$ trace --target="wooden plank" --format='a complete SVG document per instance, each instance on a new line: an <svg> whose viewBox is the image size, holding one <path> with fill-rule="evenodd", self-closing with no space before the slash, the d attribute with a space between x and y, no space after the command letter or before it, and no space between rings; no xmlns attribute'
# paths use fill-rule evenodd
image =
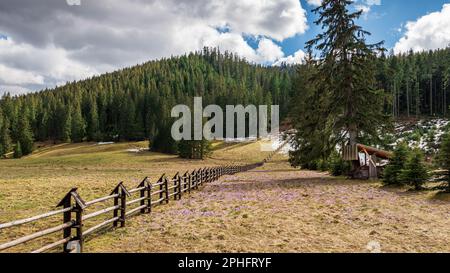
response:
<svg viewBox="0 0 450 273"><path fill-rule="evenodd" d="M146 208L146 205L142 205L142 206L137 207L127 212L126 211L126 216L132 215L133 214L139 211L144 208Z"/></svg>
<svg viewBox="0 0 450 273"><path fill-rule="evenodd" d="M131 205L147 199L147 197L143 196L145 197L142 197L137 199L131 200L127 202L127 205Z"/></svg>
<svg viewBox="0 0 450 273"><path fill-rule="evenodd" d="M111 195L100 198L87 202L86 201L86 206L90 206L94 204L100 203L106 201L110 199L113 199L119 196L116 194L112 194L114 195Z"/></svg>
<svg viewBox="0 0 450 273"><path fill-rule="evenodd" d="M3 250L16 246L41 237L57 232L74 225L74 222L69 222L61 225L43 230L17 239L4 244L0 245L0 251Z"/></svg>
<svg viewBox="0 0 450 273"><path fill-rule="evenodd" d="M87 220L101 215L115 210L120 208L121 207L117 205L115 206L114 206L100 210L90 214L88 214L82 217L82 220Z"/></svg>
<svg viewBox="0 0 450 273"><path fill-rule="evenodd" d="M146 187L138 187L140 188L136 188L128 191L130 192L128 193L132 194L136 192L138 192L142 190L146 189Z"/></svg>
<svg viewBox="0 0 450 273"><path fill-rule="evenodd" d="M115 222L119 220L121 218L119 217L115 217L111 219L110 219L99 224L85 231L83 235L86 236L87 236L99 229L107 225Z"/></svg>
<svg viewBox="0 0 450 273"><path fill-rule="evenodd" d="M69 237L47 245L31 252L31 253L35 254L38 253L42 253L46 251L50 250L68 242L73 238Z"/></svg>
<svg viewBox="0 0 450 273"><path fill-rule="evenodd" d="M20 220L13 221L8 223L0 224L0 229L3 229L21 225L39 220L46 218L66 212L70 211L73 208L67 208L55 211L54 211L39 215L24 219Z"/></svg>

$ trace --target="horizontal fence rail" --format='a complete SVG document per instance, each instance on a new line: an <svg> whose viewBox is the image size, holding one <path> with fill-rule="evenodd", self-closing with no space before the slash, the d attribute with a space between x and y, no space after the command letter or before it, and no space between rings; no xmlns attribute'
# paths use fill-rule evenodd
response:
<svg viewBox="0 0 450 273"><path fill-rule="evenodd" d="M246 165L233 165L200 169L182 174L178 173L170 179L164 174L153 185L147 177L134 189L128 190L121 181L113 190L110 195L86 202L81 197L77 192L77 188L72 188L56 206L61 209L28 218L0 224L0 231L10 228L32 223L51 217L59 215L63 218L62 224L39 231L16 239L12 241L0 244L0 251L8 249L57 232L62 232L62 239L43 246L31 253L40 253L49 251L62 246L63 253L78 253L83 251L83 244L86 238L107 227L125 227L127 218L136 214L146 214L151 213L153 207L169 203L169 199L180 200L184 194L198 189L202 185L216 181L225 175L232 175L254 169L262 166L266 163L286 145L284 144L268 156L263 162ZM108 217L102 222L94 225L86 230L82 230L84 226L94 219L101 217ZM87 211L100 205L108 206L88 213Z"/></svg>

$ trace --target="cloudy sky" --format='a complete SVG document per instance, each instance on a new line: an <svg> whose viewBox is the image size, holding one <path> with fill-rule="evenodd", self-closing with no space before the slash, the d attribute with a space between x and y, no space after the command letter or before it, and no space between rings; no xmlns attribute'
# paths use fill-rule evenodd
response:
<svg viewBox="0 0 450 273"><path fill-rule="evenodd" d="M267 65L276 65L282 62L297 63L303 58L304 43L316 35L321 29L313 24L315 16L311 11L321 0L118 0L0 0L0 92L23 93L63 84L67 81L76 80L154 59L182 54L209 46L236 52L250 61ZM356 0L353 8L365 10L359 23L373 34L372 41L385 40L387 48L400 52L412 49L417 51L444 47L450 44L450 0Z"/></svg>

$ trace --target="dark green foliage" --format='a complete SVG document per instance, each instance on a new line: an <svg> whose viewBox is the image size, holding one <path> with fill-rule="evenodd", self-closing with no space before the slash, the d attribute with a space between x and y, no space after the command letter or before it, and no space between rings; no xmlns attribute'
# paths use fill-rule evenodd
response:
<svg viewBox="0 0 450 273"><path fill-rule="evenodd" d="M350 172L351 167L349 162L348 161L344 161L339 153L335 152L333 152L329 160L329 170L331 175L336 176L348 175Z"/></svg>
<svg viewBox="0 0 450 273"><path fill-rule="evenodd" d="M24 109L20 114L19 117L17 128L18 135L18 141L21 152L21 155L27 155L32 153L33 149L34 140L33 139L33 134L27 117L28 111Z"/></svg>
<svg viewBox="0 0 450 273"><path fill-rule="evenodd" d="M439 167L443 169L444 171L444 175L443 179L447 184L447 191L449 191L450 193L450 131L443 136L438 156L438 161Z"/></svg>
<svg viewBox="0 0 450 273"><path fill-rule="evenodd" d="M415 53L411 52L398 55L392 55L381 60L382 64L378 70L380 85L392 94L392 107L386 110L396 117L401 116L448 116L450 84L450 48L426 51Z"/></svg>
<svg viewBox="0 0 450 273"><path fill-rule="evenodd" d="M299 70L296 88L298 92L295 100L298 106L293 109L292 119L297 133L293 141L295 151L290 154L292 166L301 165L310 160L315 160L328 157L338 144L355 144L360 141L362 133L376 139L387 123L387 118L384 112L386 96L383 90L378 87L376 77L377 54L383 51L381 44L367 45L365 36L370 34L354 23L361 16L361 12L351 13L348 9L352 1L340 0L323 0L321 6L313 11L319 15L319 19L315 23L325 31L306 44L309 52L319 51L320 55L316 58L309 57L305 67Z"/></svg>
<svg viewBox="0 0 450 273"><path fill-rule="evenodd" d="M71 114L71 140L74 142L82 142L84 139L86 131L86 127L85 122L82 115L81 110L79 103L76 103L72 109Z"/></svg>
<svg viewBox="0 0 450 273"><path fill-rule="evenodd" d="M211 154L211 143L205 139L201 141L191 140L189 141L183 140L178 143L178 153L181 158L192 159L204 159L209 155Z"/></svg>
<svg viewBox="0 0 450 273"><path fill-rule="evenodd" d="M329 162L326 160L322 159L318 161L318 165L317 166L318 170L323 172L328 171L330 166L329 167Z"/></svg>
<svg viewBox="0 0 450 273"><path fill-rule="evenodd" d="M402 184L414 186L414 190L421 190L423 185L430 177L429 172L425 165L423 161L423 153L417 149L411 152L405 165L399 176L399 180L400 180Z"/></svg>
<svg viewBox="0 0 450 273"><path fill-rule="evenodd" d="M156 134L156 136L153 140L149 142L149 147L151 151L163 153L173 154L177 154L178 152L178 146L176 141L172 139L171 132L171 126L168 124L164 125L162 125L159 130Z"/></svg>
<svg viewBox="0 0 450 273"><path fill-rule="evenodd" d="M394 154L388 165L386 167L384 171L383 178L383 183L386 185L401 185L402 181L400 177L402 171L405 167L406 162L408 159L410 152L409 147L404 143L400 143L394 151Z"/></svg>
<svg viewBox="0 0 450 273"><path fill-rule="evenodd" d="M17 142L14 148L14 158L18 159L22 157L23 155L21 146L20 142Z"/></svg>
<svg viewBox="0 0 450 273"><path fill-rule="evenodd" d="M4 118L2 113L0 110L0 158L1 158L7 153L11 150L11 142L9 126L9 121L5 118Z"/></svg>

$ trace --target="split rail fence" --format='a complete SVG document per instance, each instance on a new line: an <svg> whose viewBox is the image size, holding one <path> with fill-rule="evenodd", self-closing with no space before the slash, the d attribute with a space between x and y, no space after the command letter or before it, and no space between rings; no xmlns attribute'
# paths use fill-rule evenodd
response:
<svg viewBox="0 0 450 273"><path fill-rule="evenodd" d="M115 188L110 195L86 202L77 192L77 188L71 189L57 205L60 209L36 216L3 224L0 224L0 231L9 228L31 223L61 214L63 219L62 224L28 235L0 245L0 251L5 250L54 233L62 232L64 238L35 250L31 253L42 253L63 246L63 252L82 252L85 238L106 227L125 227L127 219L133 215L150 213L155 206L169 203L169 199L180 200L183 195L197 189L204 184L216 181L221 177L247 171L263 165L263 163L259 163L242 166L232 166L204 168L191 172L187 172L182 175L178 173L170 180L164 173L156 183L151 184L147 177L135 188L128 190L121 181ZM110 218L85 230L84 226L91 220L107 214L111 215ZM112 206L93 212L87 213L88 209L110 200L114 202Z"/></svg>
<svg viewBox="0 0 450 273"><path fill-rule="evenodd" d="M153 207L169 203L169 199L180 200L184 194L189 193L194 190L198 190L200 186L216 181L224 175L233 175L241 172L245 172L262 166L273 158L272 157L285 146L281 145L277 150L271 153L263 162L240 166L236 165L220 167L204 168L182 174L178 173L170 180L164 173L156 183L151 183L147 177L134 189L128 190L121 181L109 195L90 201L84 201L75 188L71 189L57 205L60 209L25 219L13 221L8 223L0 224L0 232L7 229L33 223L54 216L62 216L62 224L45 229L19 238L0 245L0 252L59 232L63 233L61 239L36 249L31 253L42 253L61 247L64 253L78 253L83 252L83 245L86 238L107 227L125 227L127 220L133 215L151 213ZM84 226L89 226L89 223L101 216L107 219L85 230ZM89 213L89 209L95 209L99 204L107 207ZM108 201L112 203L112 206L108 206Z"/></svg>

